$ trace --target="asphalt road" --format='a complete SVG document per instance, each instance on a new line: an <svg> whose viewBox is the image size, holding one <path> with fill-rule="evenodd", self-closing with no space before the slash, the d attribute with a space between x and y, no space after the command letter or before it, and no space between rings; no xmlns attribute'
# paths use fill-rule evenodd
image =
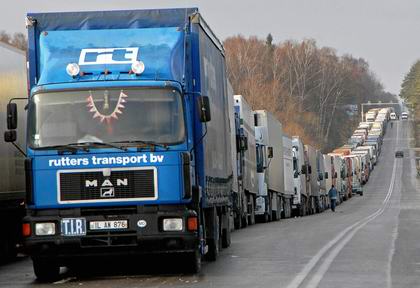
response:
<svg viewBox="0 0 420 288"><path fill-rule="evenodd" d="M313 216L283 220L273 223L255 225L233 233L232 246L222 252L217 262L204 264L200 275L184 275L179 272L181 266L173 259L162 258L122 259L115 259L86 264L75 269L63 271L63 280L50 284L40 284L35 281L30 260L22 256L16 262L0 266L0 287L182 287L283 287L287 288L342 287L420 287L420 209L419 180L416 179L413 155L408 148L408 123L400 121L392 129L388 129L381 157L368 183L364 188L364 196L357 196L337 207L337 213L327 212ZM394 158L394 150L404 150L405 158Z"/></svg>

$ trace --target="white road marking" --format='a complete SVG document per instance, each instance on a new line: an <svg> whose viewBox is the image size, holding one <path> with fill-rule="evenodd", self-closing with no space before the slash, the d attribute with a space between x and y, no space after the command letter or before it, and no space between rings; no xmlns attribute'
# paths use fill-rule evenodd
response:
<svg viewBox="0 0 420 288"><path fill-rule="evenodd" d="M321 265L306 287L311 288L317 287L334 260L339 253L344 247L353 237L359 230L383 213L392 195L395 181L396 169L396 165L397 163L394 158L392 174L391 180L388 192L382 204L382 207L375 212L361 220L353 224L337 235L334 239L329 242L306 264L302 270L289 284L286 288L298 288L309 275L313 269L327 252L341 240L344 239L340 244L335 247ZM397 143L398 145L399 133L399 125L397 125Z"/></svg>
<svg viewBox="0 0 420 288"><path fill-rule="evenodd" d="M395 243L398 238L398 230L399 224L398 226L399 219L393 230L392 237L391 248L389 252L388 258L387 269L387 288L391 288L392 286L392 279L391 275L392 269L392 262L395 252Z"/></svg>

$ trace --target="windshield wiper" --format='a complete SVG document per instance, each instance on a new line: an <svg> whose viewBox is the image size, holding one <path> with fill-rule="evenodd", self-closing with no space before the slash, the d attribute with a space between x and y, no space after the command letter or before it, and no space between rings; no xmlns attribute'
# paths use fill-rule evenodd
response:
<svg viewBox="0 0 420 288"><path fill-rule="evenodd" d="M127 148L123 146L113 145L115 144L105 142L89 141L85 141L87 142L83 142L73 143L67 144L67 146L76 148L83 148L88 149L84 151L89 151L88 147L101 146L106 146L118 149L123 151L127 151Z"/></svg>
<svg viewBox="0 0 420 288"><path fill-rule="evenodd" d="M151 147L153 150L157 147L163 148L163 149L167 150L169 149L168 145L159 143L152 141L134 140L127 140L129 141L124 141L114 142L117 143L122 143L135 146L139 149L147 147ZM139 146L140 145L142 146Z"/></svg>
<svg viewBox="0 0 420 288"><path fill-rule="evenodd" d="M86 147L80 147L67 144L62 144L64 145L57 145L47 146L36 148L37 149L53 149L58 150L59 155L60 154L62 154L65 152L69 152L73 154L74 154L78 151L84 151L86 152L90 150Z"/></svg>

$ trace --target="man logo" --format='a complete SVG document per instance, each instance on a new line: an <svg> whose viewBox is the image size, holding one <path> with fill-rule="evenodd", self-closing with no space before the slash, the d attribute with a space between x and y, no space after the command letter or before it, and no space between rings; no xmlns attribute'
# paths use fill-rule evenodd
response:
<svg viewBox="0 0 420 288"><path fill-rule="evenodd" d="M101 185L100 192L100 196L103 198L110 198L115 197L115 189L113 184L110 179L105 179ZM98 187L98 180L86 180L85 183L85 187L88 188L94 187ZM116 185L117 187L122 186L128 186L128 181L127 177L122 179L116 179Z"/></svg>
<svg viewBox="0 0 420 288"><path fill-rule="evenodd" d="M90 65L113 64L131 64L137 61L138 53L138 47L129 47L127 48L92 48L82 49L80 54L78 63L80 66L85 65Z"/></svg>
<svg viewBox="0 0 420 288"><path fill-rule="evenodd" d="M98 180L86 180L85 183L85 187L87 188L94 187L98 187ZM128 179L126 178L122 178L124 179L116 179L116 186L128 186ZM110 180L109 179L105 179L101 185L101 187L112 187L114 186Z"/></svg>
<svg viewBox="0 0 420 288"><path fill-rule="evenodd" d="M100 196L103 198L110 198L115 197L115 191L114 187L102 187L104 188L100 188Z"/></svg>

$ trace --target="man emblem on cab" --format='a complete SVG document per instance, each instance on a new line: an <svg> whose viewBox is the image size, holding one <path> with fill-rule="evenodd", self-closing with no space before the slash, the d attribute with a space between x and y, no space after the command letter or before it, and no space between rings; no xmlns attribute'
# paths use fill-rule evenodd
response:
<svg viewBox="0 0 420 288"><path fill-rule="evenodd" d="M100 192L100 196L103 198L110 198L115 197L115 189L110 179L105 179L101 185ZM94 187L98 187L98 180L86 180L85 183L85 187L88 188ZM128 180L129 179L126 178L122 179L116 179L116 186L128 186Z"/></svg>

